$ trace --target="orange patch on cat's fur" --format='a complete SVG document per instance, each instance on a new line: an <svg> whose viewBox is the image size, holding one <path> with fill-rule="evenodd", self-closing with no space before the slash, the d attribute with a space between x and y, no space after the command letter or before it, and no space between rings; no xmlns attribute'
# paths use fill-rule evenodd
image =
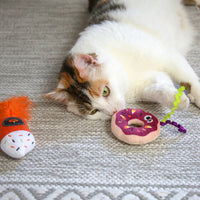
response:
<svg viewBox="0 0 200 200"><path fill-rule="evenodd" d="M97 57L98 57L96 53L89 53L88 55L92 56L93 58L97 59Z"/></svg>
<svg viewBox="0 0 200 200"><path fill-rule="evenodd" d="M78 69L75 67L74 68L74 69L77 81L80 83L83 83L88 82L88 77L83 77L85 78L80 77Z"/></svg>
<svg viewBox="0 0 200 200"><path fill-rule="evenodd" d="M97 5L97 7L98 7L106 3L112 1L110 0L100 0Z"/></svg>
<svg viewBox="0 0 200 200"><path fill-rule="evenodd" d="M184 18L181 12L179 10L177 13L179 17L180 22L180 26L183 31L185 28L185 23Z"/></svg>
<svg viewBox="0 0 200 200"><path fill-rule="evenodd" d="M64 88L66 89L70 87L71 84L75 82L74 81L69 73L65 72L64 72L60 74L60 80L59 84ZM66 61L66 64L69 66L73 67L73 59L72 57L68 57Z"/></svg>
<svg viewBox="0 0 200 200"><path fill-rule="evenodd" d="M183 0L184 4L187 5L195 5L196 4L195 0Z"/></svg>
<svg viewBox="0 0 200 200"><path fill-rule="evenodd" d="M186 82L181 82L180 85L185 87L185 88L190 94L191 90L191 84Z"/></svg>
<svg viewBox="0 0 200 200"><path fill-rule="evenodd" d="M89 93L92 94L90 95L94 97L98 97L102 96L103 88L108 85L108 81L104 80L98 80L91 82L90 88L89 89Z"/></svg>
<svg viewBox="0 0 200 200"><path fill-rule="evenodd" d="M71 74L69 74L66 72L62 73L61 74L60 83L65 89L69 88L72 83L74 83L74 81L70 75Z"/></svg>
<svg viewBox="0 0 200 200"><path fill-rule="evenodd" d="M66 62L67 62L67 65L73 67L74 69L75 75L78 82L81 83L88 82L88 81L87 77L81 78L83 77L80 77L78 69L77 69L75 65L74 67L74 62L72 57L69 57ZM71 75L66 72L65 72L61 74L61 84L62 84L66 87L64 88L68 88L73 82L74 84L74 81L71 76ZM97 54L92 54L95 55Z"/></svg>

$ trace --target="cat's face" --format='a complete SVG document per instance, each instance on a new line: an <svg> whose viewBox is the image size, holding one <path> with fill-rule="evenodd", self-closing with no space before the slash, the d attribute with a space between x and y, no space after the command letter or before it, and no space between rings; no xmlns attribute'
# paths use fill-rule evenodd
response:
<svg viewBox="0 0 200 200"><path fill-rule="evenodd" d="M71 112L77 115L90 119L107 119L111 117L114 113L124 108L125 106L125 101L123 93L118 86L118 80L112 77L112 73L105 69L105 67L102 63L100 64L96 55L94 54L86 55L82 54L69 57L64 61L63 67L61 71L59 83L57 89L43 96L63 103L67 106L67 111Z"/></svg>

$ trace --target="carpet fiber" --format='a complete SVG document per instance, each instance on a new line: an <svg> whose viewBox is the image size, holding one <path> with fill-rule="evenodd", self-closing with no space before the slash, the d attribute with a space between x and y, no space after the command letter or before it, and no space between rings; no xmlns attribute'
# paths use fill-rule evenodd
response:
<svg viewBox="0 0 200 200"><path fill-rule="evenodd" d="M77 38L80 31L86 26L88 18L87 9L87 0L16 0L0 0L0 100L15 95L28 95L37 105L33 113L33 119L29 122L29 126L36 139L37 144L34 150L23 159L17 160L10 158L0 151L0 200L113 200L200 200L200 110L192 104L187 111L176 111L172 119L182 124L187 130L187 134L179 133L176 128L169 126L162 128L161 134L154 142L141 146L127 145L117 140L110 132L110 121L89 121L75 116L65 111L64 106L41 98L41 95L55 88L60 68L63 60ZM188 56L188 60L200 77L200 12L194 7L187 7L191 20L198 31L197 40ZM149 111L161 119L169 110L156 104L139 103L139 104L129 106Z"/></svg>

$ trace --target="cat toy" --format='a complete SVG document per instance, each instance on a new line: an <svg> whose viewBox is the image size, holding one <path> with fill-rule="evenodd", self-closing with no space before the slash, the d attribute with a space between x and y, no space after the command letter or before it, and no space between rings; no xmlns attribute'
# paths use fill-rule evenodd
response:
<svg viewBox="0 0 200 200"><path fill-rule="evenodd" d="M123 141L129 144L144 144L150 142L154 140L159 136L160 132L160 126L164 126L168 124L172 125L178 128L178 131L181 132L186 133L186 129L181 125L177 123L174 121L169 120L169 119L174 112L178 107L178 105L180 102L180 98L182 95L182 93L185 89L183 86L178 89L178 93L176 94L175 99L176 99L173 104L174 106L171 111L171 112L166 115L161 122L153 115L142 110L139 110L130 108L122 110L116 113L112 116L111 127L113 133L118 139Z"/></svg>
<svg viewBox="0 0 200 200"><path fill-rule="evenodd" d="M0 103L0 147L2 151L11 157L16 158L21 158L23 157L33 149L35 145L35 140L33 134L31 133L27 123L31 118L31 109L34 105L32 101L30 101L27 96L22 96L20 97L13 97L8 99L1 102Z"/></svg>

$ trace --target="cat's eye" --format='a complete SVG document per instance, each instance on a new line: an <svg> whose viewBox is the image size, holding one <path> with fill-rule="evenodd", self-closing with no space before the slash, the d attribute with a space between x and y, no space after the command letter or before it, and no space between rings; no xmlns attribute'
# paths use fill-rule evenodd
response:
<svg viewBox="0 0 200 200"><path fill-rule="evenodd" d="M91 111L90 114L91 115L97 114L96 113L100 110L97 109L95 109Z"/></svg>
<svg viewBox="0 0 200 200"><path fill-rule="evenodd" d="M110 91L109 87L105 86L103 92L103 97L108 97L110 93Z"/></svg>

